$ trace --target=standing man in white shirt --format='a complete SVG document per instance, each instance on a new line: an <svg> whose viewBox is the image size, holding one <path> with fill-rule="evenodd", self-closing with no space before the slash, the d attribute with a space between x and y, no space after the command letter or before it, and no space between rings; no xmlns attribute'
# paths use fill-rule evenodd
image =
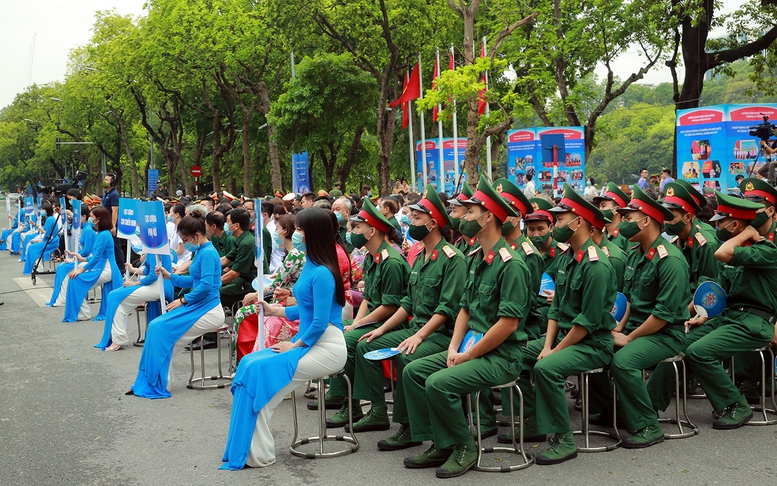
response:
<svg viewBox="0 0 777 486"><path fill-rule="evenodd" d="M275 206L269 202L263 201L261 204L261 214L264 226L269 231L271 235L277 232L276 223L272 216ZM277 246L275 238L272 238L272 252L270 258L270 274L275 273L282 265L285 254L284 248Z"/></svg>

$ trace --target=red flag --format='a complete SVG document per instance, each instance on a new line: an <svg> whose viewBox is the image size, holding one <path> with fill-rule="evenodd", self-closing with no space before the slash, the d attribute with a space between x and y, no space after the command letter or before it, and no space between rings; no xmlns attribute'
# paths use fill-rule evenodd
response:
<svg viewBox="0 0 777 486"><path fill-rule="evenodd" d="M389 107L393 108L403 103L414 100L420 97L421 93L419 63L417 62L411 73L409 81L404 87L401 96L389 104Z"/></svg>
<svg viewBox="0 0 777 486"><path fill-rule="evenodd" d="M402 129L407 128L409 117L409 103L405 101L402 105ZM410 72L406 71L404 79L403 88L403 94L406 90L408 85L409 79L409 73Z"/></svg>
<svg viewBox="0 0 777 486"><path fill-rule="evenodd" d="M478 100L478 111L479 115L484 115L487 103L485 94L487 89L488 89L486 73L484 72L480 80L486 84L483 90L479 91ZM486 55L485 48L485 44L483 44L481 50L481 58L484 58Z"/></svg>
<svg viewBox="0 0 777 486"><path fill-rule="evenodd" d="M437 89L436 82L440 75L439 56L438 56L434 67L432 85L432 89ZM438 121L438 105L434 105L432 114L434 123Z"/></svg>

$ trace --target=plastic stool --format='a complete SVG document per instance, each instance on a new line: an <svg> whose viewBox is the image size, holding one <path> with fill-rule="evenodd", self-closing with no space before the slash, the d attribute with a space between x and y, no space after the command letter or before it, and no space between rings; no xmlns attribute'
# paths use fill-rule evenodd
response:
<svg viewBox="0 0 777 486"><path fill-rule="evenodd" d="M296 456L311 459L341 456L355 452L359 449L359 443L353 431L349 435L328 435L326 425L326 404L325 393L319 393L319 405L318 410L319 436L297 439L299 433L296 400L296 389L291 394L292 415L294 431L291 447L289 447L290 453ZM348 392L348 403L352 402L352 390L350 380L342 369L341 371L320 377L316 379L318 390L324 392L325 380L343 376L347 382ZM324 452L324 441L337 441L351 443L347 448L330 452ZM305 452L298 449L299 446L311 443L318 441L318 450L314 452ZM353 411L349 406L349 430L353 430Z"/></svg>

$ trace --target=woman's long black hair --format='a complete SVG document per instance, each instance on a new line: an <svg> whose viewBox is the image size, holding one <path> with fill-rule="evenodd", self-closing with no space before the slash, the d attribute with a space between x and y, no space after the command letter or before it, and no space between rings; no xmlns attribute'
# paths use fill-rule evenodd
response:
<svg viewBox="0 0 777 486"><path fill-rule="evenodd" d="M334 277L335 283L336 300L341 306L345 305L345 293L335 245L335 232L329 212L323 209L314 207L299 212L296 216L295 225L305 233L306 257L314 263L328 268Z"/></svg>
<svg viewBox="0 0 777 486"><path fill-rule="evenodd" d="M349 285L351 288L353 287L352 274L351 268L352 269L350 256L345 246L345 243L342 238L339 231L339 224L337 220L334 212L330 210L328 212L330 216L330 219L334 229L334 236L336 245L340 246L346 255L348 262L348 277ZM339 258L338 260L338 270L339 268Z"/></svg>

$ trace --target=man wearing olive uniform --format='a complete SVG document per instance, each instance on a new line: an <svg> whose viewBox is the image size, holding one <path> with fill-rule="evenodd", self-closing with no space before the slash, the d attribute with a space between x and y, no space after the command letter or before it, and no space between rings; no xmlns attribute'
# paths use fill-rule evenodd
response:
<svg viewBox="0 0 777 486"><path fill-rule="evenodd" d="M451 211L450 215L452 224L452 229L459 231L460 220L466 215L467 211L463 203L471 197L474 192L465 182L461 192L454 198L447 201L451 207ZM465 256L477 248L477 241L475 237L470 238L462 235L454 242L454 246Z"/></svg>
<svg viewBox="0 0 777 486"><path fill-rule="evenodd" d="M610 365L610 373L616 385L623 418L628 430L637 431L634 435L623 440L623 448L643 448L662 442L664 435L642 376L643 370L679 353L685 346L684 322L689 318L688 304L690 299L688 266L680 250L670 244L661 236L664 220L673 218L672 213L647 195L636 184L633 189L633 197L627 206L617 210L621 215L620 234L637 244L629 251L623 292L630 303L629 311L613 333L617 349ZM612 392L607 381L595 374L596 393L592 394L592 408L610 411Z"/></svg>
<svg viewBox="0 0 777 486"><path fill-rule="evenodd" d="M434 440L432 446L422 454L406 458L403 465L409 468L439 467L435 475L440 478L455 477L463 474L475 464L477 457L477 445L471 436L463 408L461 397L478 390L507 383L516 378L521 370L522 348L527 340L523 326L529 312L528 293L529 272L525 264L501 237L501 224L509 218L517 215L482 176L477 191L467 203L468 215L459 225L464 236L479 238L480 247L469 256L469 270L452 339L447 351L413 361L405 369L403 376L413 441ZM474 344L466 350L460 348L467 334L471 336L465 342Z"/></svg>
<svg viewBox="0 0 777 486"><path fill-rule="evenodd" d="M616 296L614 271L605 253L591 240L591 225L597 220L603 221L602 213L576 193L570 185L564 184L564 197L553 211L558 219L554 228L555 239L568 243L571 247L558 258L556 278L556 293L548 317L548 329L545 338L530 342L524 354L524 366L528 366L527 357L535 358L534 373L536 401L536 427L541 434L554 434L549 449L535 458L538 465L556 464L577 457L577 451L571 428L565 391L566 377L607 365L612 358L614 346L612 331L616 324L609 313Z"/></svg>
<svg viewBox="0 0 777 486"><path fill-rule="evenodd" d="M621 248L622 251L627 254L630 247L630 241L621 235L618 226L621 220L621 216L617 213L616 209L626 207L631 200L615 183L609 182L605 193L600 197L594 197L593 202L602 212L605 218L609 219L611 222L606 224L607 232L607 238Z"/></svg>
<svg viewBox="0 0 777 486"><path fill-rule="evenodd" d="M727 306L722 314L708 321L702 327L705 334L687 349L686 357L693 366L695 374L714 410L723 410L722 415L712 423L714 429L731 429L740 427L753 416L746 399L729 378L721 362L736 354L748 352L775 341L775 317L777 313L777 246L771 241L761 236L751 224L762 204L725 195L716 190L718 207L711 221L717 221L719 237L723 242L715 255L724 265L720 281L727 294ZM705 319L697 316L689 324L702 323Z"/></svg>
<svg viewBox="0 0 777 486"><path fill-rule="evenodd" d="M693 223L700 208L691 195L682 184L672 182L665 185L665 198L662 204L673 213L673 219L664 222L664 231L674 238L670 241L682 252L689 266L689 289L692 296L699 285L705 281L717 280L722 266L714 255L720 244L715 234L707 232ZM648 383L648 391L655 409L664 410L668 407L675 390L674 381L674 367L669 363L659 363ZM686 337L686 345L690 345L703 335L700 326L693 326ZM691 317L696 314L691 300L688 304ZM688 369L693 366L686 363Z"/></svg>
<svg viewBox="0 0 777 486"><path fill-rule="evenodd" d="M707 199L687 181L683 179L678 179L674 183L681 185L691 196L694 201L700 208L704 208L707 203ZM694 226L700 226L705 233L715 232L715 229L709 224L698 219L695 216L693 222Z"/></svg>
<svg viewBox="0 0 777 486"><path fill-rule="evenodd" d="M347 359L344 370L353 384L354 381L356 347L360 337L366 333L375 329L384 321L393 315L399 307L402 299L406 296L409 271L409 266L405 259L386 240L386 235L395 230L386 218L368 199L364 199L363 208L359 214L350 218L354 225L350 240L356 248L366 247L369 252L364 261L364 283L363 300L353 321L345 321L345 340L347 348ZM351 405L343 398L343 406L333 417L327 420L327 427L340 427L348 424L348 407L352 405L354 418L361 420L363 415L357 399ZM331 381L326 400L347 396L347 384L342 376ZM388 430L390 426L387 417L385 421L376 420L371 430ZM372 423L372 415L386 413L384 404L383 410L370 409L365 420Z"/></svg>
<svg viewBox="0 0 777 486"><path fill-rule="evenodd" d="M541 198L533 198L529 200L534 210L524 217L524 222L526 226L527 235L543 257L543 272L555 279L557 257L568 248L567 244L558 242L553 238L551 229L555 220L549 211L552 207L551 203ZM541 334L545 332L547 325L547 314L553 297L554 291L548 291L543 295L538 294L534 296L535 304L535 311L539 316Z"/></svg>
<svg viewBox="0 0 777 486"><path fill-rule="evenodd" d="M625 252L612 240L611 240L603 233L605 226L609 221L602 213L601 219L597 218L591 225L592 229L591 233L591 237L595 244L600 247L608 258L613 268L616 279L616 283L615 288L617 292L622 292L624 284L624 277L627 258Z"/></svg>
<svg viewBox="0 0 777 486"><path fill-rule="evenodd" d="M362 336L356 350L354 398L369 400L373 409L385 410L385 396L382 383L383 371L381 362L364 359L364 353L385 348L397 348L403 352L393 358L397 379L394 398L393 421L401 426L395 435L379 442L377 447L381 450L400 450L418 444L411 440L407 408L402 377L403 370L410 361L446 350L449 344L463 289L462 283L466 277L466 262L463 255L440 236L440 229L450 225L450 219L433 186L429 185L426 190L426 197L408 207L413 211L409 233L414 240L423 241L424 251L417 256L412 267L407 292L396 313L377 329ZM370 425L365 418L353 425L355 433L368 430ZM407 327L396 329L405 324L412 317ZM380 420L388 421L388 416L380 416Z"/></svg>

